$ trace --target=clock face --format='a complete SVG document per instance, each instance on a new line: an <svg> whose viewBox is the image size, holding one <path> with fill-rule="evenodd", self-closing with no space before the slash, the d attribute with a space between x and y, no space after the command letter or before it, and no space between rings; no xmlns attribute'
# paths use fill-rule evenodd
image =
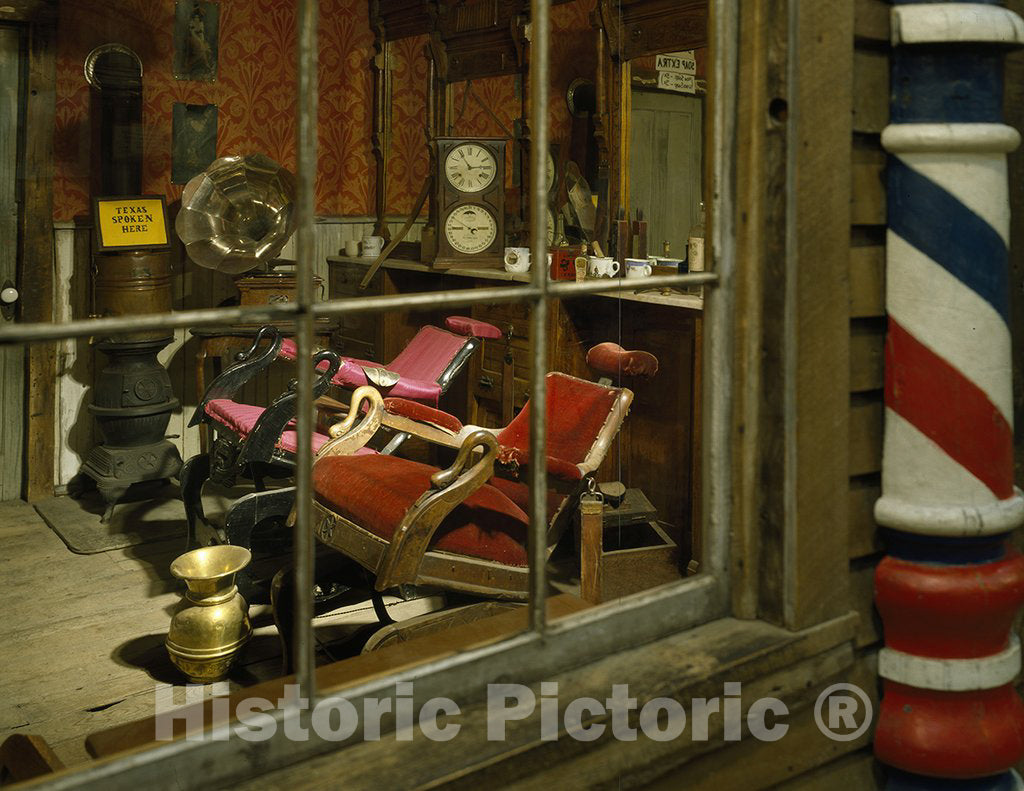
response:
<svg viewBox="0 0 1024 791"><path fill-rule="evenodd" d="M483 206L471 204L457 206L451 211L444 223L445 236L451 247L458 252L469 255L477 254L487 249L496 238L497 226L494 216Z"/></svg>
<svg viewBox="0 0 1024 791"><path fill-rule="evenodd" d="M445 158L444 169L445 177L453 188L464 193L475 193L486 189L494 180L497 170L495 159L491 151L477 143L468 142L460 144L451 149Z"/></svg>

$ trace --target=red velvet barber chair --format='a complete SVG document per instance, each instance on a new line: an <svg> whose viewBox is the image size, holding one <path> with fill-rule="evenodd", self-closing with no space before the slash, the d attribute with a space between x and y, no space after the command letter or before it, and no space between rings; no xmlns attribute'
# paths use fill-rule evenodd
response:
<svg viewBox="0 0 1024 791"><path fill-rule="evenodd" d="M181 474L182 493L188 526L188 546L232 542L224 529L211 526L206 520L201 501L202 488L207 479L231 487L240 476L253 479L258 493L264 491L263 477L290 477L297 445L294 422L296 395L291 389L266 408L240 403L233 398L245 383L268 368L275 358L296 359L295 342L281 338L275 327L261 327L250 349L211 382L189 425L207 424L215 436L208 453L195 455L184 464ZM349 390L372 384L384 393L436 406L440 398L464 368L483 338L502 337L495 326L463 317L446 318L447 329L424 325L391 363L383 364L321 352L314 360L319 372L314 389L315 396L323 396L331 387ZM408 436L396 432L381 452L392 453ZM327 435L317 430L311 440L314 453L328 440ZM244 515L238 512L236 522Z"/></svg>
<svg viewBox="0 0 1024 791"><path fill-rule="evenodd" d="M527 596L529 574L527 547L530 402L506 427L497 430L462 425L456 418L427 406L397 398L385 398L369 387L355 391L347 419L330 430L332 438L322 446L313 468L314 509L312 529L322 545L341 553L318 561L317 582L323 591L331 574L348 573L351 586L360 584L351 574L353 560L371 583L375 611L386 624L380 593L406 584L452 591L478 598L523 601ZM588 490L626 415L633 396L631 389L587 381L556 372L547 374L547 557L551 556L570 523L581 495ZM358 454L382 425L458 451L454 463L445 470L394 456ZM627 352L614 344L603 344L593 350L587 361L606 376L627 372L650 375L657 369L657 360L645 352ZM279 573L274 595L275 615L283 639L292 635L290 573Z"/></svg>

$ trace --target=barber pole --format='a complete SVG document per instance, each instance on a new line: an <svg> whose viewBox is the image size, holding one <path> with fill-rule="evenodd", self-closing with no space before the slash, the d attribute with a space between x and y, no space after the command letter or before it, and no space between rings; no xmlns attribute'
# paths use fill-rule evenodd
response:
<svg viewBox="0 0 1024 791"><path fill-rule="evenodd" d="M1024 600L1024 557L1008 546L1008 534L1024 522L1024 499L1013 483L1012 393L1008 279L1009 206L1005 156L1020 144L1019 132L1001 123L1003 52L1024 42L1024 20L994 3L893 1L891 122L881 137L889 157L888 180L886 407L882 496L875 506L876 521L887 528L889 555L879 564L875 579L876 604L884 624L886 644L878 656L884 692L875 735L875 756L892 768L891 788L935 788L935 778L945 778L944 788L1008 789L1022 787L1012 767L1024 757L1024 704L1012 685L1021 668L1021 647L1011 628Z"/></svg>

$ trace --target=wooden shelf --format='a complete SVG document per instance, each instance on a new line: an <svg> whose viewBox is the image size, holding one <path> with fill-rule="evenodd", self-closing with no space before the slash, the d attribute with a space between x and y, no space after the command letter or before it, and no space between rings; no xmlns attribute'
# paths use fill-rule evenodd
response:
<svg viewBox="0 0 1024 791"><path fill-rule="evenodd" d="M623 279L609 280L610 291L600 292L594 296L641 303L661 305L695 311L703 311L703 297L697 295L638 289L634 287L626 287ZM439 277L446 276L465 277L502 282L529 283L531 279L530 273L511 273L501 269L455 268L436 270L424 263L402 259L386 259L381 266L386 269L423 272L435 274ZM356 264L368 267L374 259L367 257L329 256L327 260L329 264L334 263Z"/></svg>

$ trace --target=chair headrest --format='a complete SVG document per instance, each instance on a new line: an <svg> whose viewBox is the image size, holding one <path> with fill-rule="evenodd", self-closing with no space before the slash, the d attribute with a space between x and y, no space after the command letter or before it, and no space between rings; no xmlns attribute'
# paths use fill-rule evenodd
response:
<svg viewBox="0 0 1024 791"><path fill-rule="evenodd" d="M611 376L624 375L649 378L654 376L658 369L658 360L653 354L639 350L626 350L616 343L610 342L604 342L593 347L587 352L586 361L589 367L599 373Z"/></svg>

